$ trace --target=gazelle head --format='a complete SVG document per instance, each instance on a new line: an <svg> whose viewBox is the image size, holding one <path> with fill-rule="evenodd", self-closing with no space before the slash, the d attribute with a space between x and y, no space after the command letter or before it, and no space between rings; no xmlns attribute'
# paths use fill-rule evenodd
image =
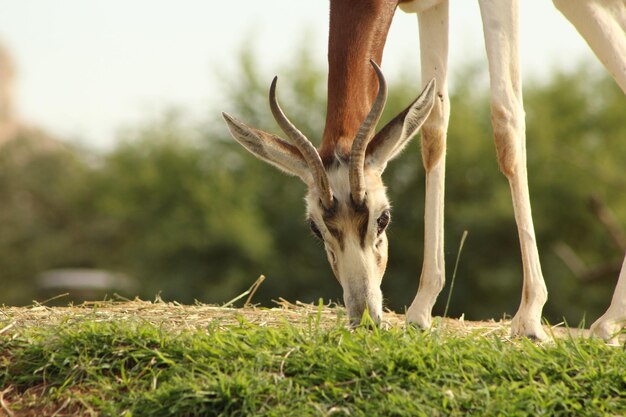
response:
<svg viewBox="0 0 626 417"><path fill-rule="evenodd" d="M286 118L276 99L275 92L277 78L273 80L269 93L270 105L274 118L293 144L288 143L276 136L251 127L223 113L231 134L238 142L257 157L290 174L300 177L308 187L306 199L308 224L315 236L323 242L329 263L343 290L343 298L352 323L359 323L366 308L374 321L379 322L382 316L382 293L380 287L387 261L388 245L385 231L390 221L390 206L381 177L388 161L398 154L416 133L430 112L435 97L435 81L430 81L418 98L375 135L375 128L384 108L387 94L386 82L379 67L371 60L378 78L379 90L372 108L360 127L349 154L342 154L337 151L323 162L318 152L308 139Z"/></svg>

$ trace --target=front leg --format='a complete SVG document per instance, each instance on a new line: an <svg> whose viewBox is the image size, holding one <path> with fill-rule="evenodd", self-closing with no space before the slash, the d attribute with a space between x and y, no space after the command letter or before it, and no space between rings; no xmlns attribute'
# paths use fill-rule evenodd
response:
<svg viewBox="0 0 626 417"><path fill-rule="evenodd" d="M512 321L511 335L516 336L525 336L545 340L547 336L541 325L542 308L547 299L547 292L540 264L531 211L526 163L525 125L519 59L519 7L518 0L507 1L497 0L480 0L480 7L483 23L490 78L492 122L499 165L501 170L508 179L512 195L514 212L520 241L523 270L523 284L521 302L518 310Z"/></svg>
<svg viewBox="0 0 626 417"><path fill-rule="evenodd" d="M430 327L432 310L436 300L445 283L444 236L444 194L446 138L449 116L449 102L447 86L448 42L448 1L446 0L418 14L420 37L420 48L422 72L421 76L424 86L432 77L436 79L437 95L432 111L421 129L422 155L426 173L424 248L423 266L418 291L413 302L407 311L407 321L424 328Z"/></svg>

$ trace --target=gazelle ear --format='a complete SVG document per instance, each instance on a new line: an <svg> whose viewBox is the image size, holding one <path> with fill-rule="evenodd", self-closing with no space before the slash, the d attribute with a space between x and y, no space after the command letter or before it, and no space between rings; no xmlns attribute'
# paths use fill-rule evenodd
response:
<svg viewBox="0 0 626 417"><path fill-rule="evenodd" d="M288 143L276 136L251 127L236 119L226 113L222 113L231 134L236 141L257 157L273 165L286 173L300 177L308 186L312 181L312 176L305 160L299 150L294 146Z"/></svg>
<svg viewBox="0 0 626 417"><path fill-rule="evenodd" d="M436 87L435 79L432 79L426 86L422 92L416 100L378 132L370 142L367 149L366 156L366 165L383 172L388 161L398 155L415 135L430 113L434 102Z"/></svg>

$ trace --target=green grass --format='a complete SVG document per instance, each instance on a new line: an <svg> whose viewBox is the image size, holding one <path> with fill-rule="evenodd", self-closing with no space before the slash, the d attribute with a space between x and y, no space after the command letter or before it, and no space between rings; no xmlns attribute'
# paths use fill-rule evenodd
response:
<svg viewBox="0 0 626 417"><path fill-rule="evenodd" d="M0 391L4 392L0 411L16 415L51 415L57 410L71 415L90 414L118 416L318 416L322 415L381 416L466 416L524 416L533 415L594 416L626 414L626 354L622 348L608 347L598 340L562 339L541 346L527 340L510 341L500 336L452 335L444 329L427 332L401 326L386 330L348 329L343 318L323 326L319 314L310 314L302 323L287 323L273 327L253 324L241 318L234 324L225 325L218 320L196 330L183 330L155 324L133 314L126 320L97 321L97 314L76 320L65 318L54 325L23 326L0 335Z"/></svg>

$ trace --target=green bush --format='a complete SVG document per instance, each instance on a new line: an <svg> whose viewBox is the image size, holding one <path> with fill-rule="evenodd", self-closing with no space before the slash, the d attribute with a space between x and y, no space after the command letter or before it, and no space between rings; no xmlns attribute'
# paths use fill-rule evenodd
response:
<svg viewBox="0 0 626 417"><path fill-rule="evenodd" d="M230 138L219 114L223 109L257 127L279 134L266 102L269 81L257 73L254 56L246 51L241 57L241 72L223 82L228 101L199 125L188 122L175 111L126 133L112 150L102 155L68 149L27 153L28 157L15 157L26 138L0 151L0 303L27 303L34 298L34 278L38 272L55 267L93 267L125 272L140 281L139 295L150 298L156 294L183 302L224 302L245 290L262 273L268 277L253 300L266 304L279 297L312 301L322 298L341 299L341 289L333 277L320 244L310 237L303 217L305 187L296 179L290 178L252 157ZM571 73L558 73L541 82L530 82L525 85L529 179L539 248L550 298L545 311L548 320L578 323L586 314L595 319L608 305L618 272L610 268L592 283L581 282L554 249L567 246L588 269L620 263L624 254L588 206L592 194L614 214L618 225L626 225L626 199L623 163L626 159L625 97L609 78L583 67ZM521 290L521 263L508 183L498 170L491 130L488 93L480 74L470 66L454 79L448 139L445 240L450 278L461 233L469 230L449 313L477 320L516 312ZM418 140L414 140L402 156L391 163L384 177L394 209L390 235L390 262L382 288L389 307L401 312L413 299L422 262L424 179ZM279 98L291 119L316 144L322 134L325 103L325 73L303 52L280 72ZM419 91L418 83L410 76L390 81L391 89L383 123L406 106ZM441 315L445 297L441 297L434 311Z"/></svg>

